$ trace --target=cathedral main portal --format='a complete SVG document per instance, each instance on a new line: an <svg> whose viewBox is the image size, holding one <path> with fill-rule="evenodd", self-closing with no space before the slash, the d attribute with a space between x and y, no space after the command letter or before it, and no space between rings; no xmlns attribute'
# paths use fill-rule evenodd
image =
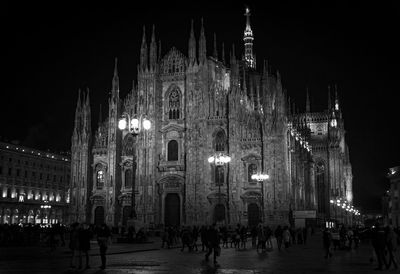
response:
<svg viewBox="0 0 400 274"><path fill-rule="evenodd" d="M166 226L176 226L180 225L180 198L178 194L174 193L170 193L166 195L165 200L165 215L164 213L165 222L164 222Z"/></svg>

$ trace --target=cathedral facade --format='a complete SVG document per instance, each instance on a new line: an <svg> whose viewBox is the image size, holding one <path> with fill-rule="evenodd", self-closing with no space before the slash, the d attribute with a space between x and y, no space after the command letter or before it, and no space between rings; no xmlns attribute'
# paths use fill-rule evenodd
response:
<svg viewBox="0 0 400 274"><path fill-rule="evenodd" d="M253 45L254 37L250 23L250 12L246 9L246 24L243 38L245 51L241 58L237 58L234 46L226 56L223 46L221 55L217 50L215 35L212 56L207 54L205 32L202 21L199 40L196 40L192 21L188 44L188 57L173 47L166 55L161 56L161 45L156 43L154 26L149 46L144 29L137 75L137 83L126 98L120 98L118 71L116 61L108 107L107 119L100 118L96 131L92 133L89 92L79 97L76 110L74 131L72 136L70 221L105 223L113 226L126 225L131 216L133 203L139 221L145 224L166 225L197 224L217 222L234 224L239 223L254 225L261 221L283 224L293 223L293 211L312 211L316 213L315 218L323 221L334 218L329 200L341 195L352 203L351 170L347 146L344 140L344 128L337 96L324 113L312 113L308 103L306 113L297 113L291 104L278 72L272 73L265 61L262 71L257 71ZM151 121L151 128L134 135L118 129L119 119L128 115L132 117L145 118ZM229 155L232 161L223 165L216 165L208 161L209 156L218 154ZM261 182L252 179L252 174L269 174L269 179Z"/></svg>

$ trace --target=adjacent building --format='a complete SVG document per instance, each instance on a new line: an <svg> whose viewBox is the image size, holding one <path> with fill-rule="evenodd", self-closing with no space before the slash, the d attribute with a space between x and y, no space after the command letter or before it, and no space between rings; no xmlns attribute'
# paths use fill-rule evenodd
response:
<svg viewBox="0 0 400 274"><path fill-rule="evenodd" d="M67 222L66 215L68 212L70 177L70 156L57 154L30 148L15 144L0 142L0 224L24 224L28 223L35 224L49 224Z"/></svg>
<svg viewBox="0 0 400 274"><path fill-rule="evenodd" d="M196 40L193 22L190 31L187 56L174 47L165 54L161 54L161 45L157 44L154 27L149 45L144 28L136 83L126 98L120 98L119 80L116 60L108 106L108 114L105 120L100 116L96 131L92 133L92 120L89 93L78 96L71 150L71 202L70 215L71 221L125 225L132 211L132 190L138 219L143 223L171 225L209 223L213 222L255 224L261 221L278 224L294 224L296 216L309 217L321 223L334 217L334 208L330 206L330 199L341 197L352 204L352 178L349 152L344 138L345 130L338 97L328 99L327 109L322 112L311 112L309 99L305 113L299 113L291 104L287 92L283 86L279 71L273 73L265 60L260 71L253 49L254 36L250 23L250 12L247 8L243 39L245 51L239 59L233 46L227 55L224 46L218 47L215 35L212 55L207 54L205 27L201 24L199 39ZM141 132L136 136L118 129L119 119L131 116L151 120L151 129ZM229 155L232 159L228 164L218 166L208 161L209 156L217 154ZM262 182L253 179L252 174L269 174L269 179Z"/></svg>
<svg viewBox="0 0 400 274"><path fill-rule="evenodd" d="M388 192L387 191L388 201L388 207L387 214L388 224L390 224L396 227L399 227L400 223L400 201L399 197L400 185L400 166L396 166L389 169L387 176L390 182L390 188Z"/></svg>

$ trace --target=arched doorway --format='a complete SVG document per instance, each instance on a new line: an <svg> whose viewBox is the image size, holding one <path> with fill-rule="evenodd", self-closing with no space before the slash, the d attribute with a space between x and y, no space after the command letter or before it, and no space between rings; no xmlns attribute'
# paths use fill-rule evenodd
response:
<svg viewBox="0 0 400 274"><path fill-rule="evenodd" d="M248 205L248 226L250 227L258 225L260 222L260 211L259 206L255 203L251 203L249 204Z"/></svg>
<svg viewBox="0 0 400 274"><path fill-rule="evenodd" d="M96 225L100 225L104 223L104 207L102 206L98 206L95 208L94 215L94 224Z"/></svg>
<svg viewBox="0 0 400 274"><path fill-rule="evenodd" d="M131 206L124 206L122 214L122 225L126 225L129 218L130 218L131 210Z"/></svg>
<svg viewBox="0 0 400 274"><path fill-rule="evenodd" d="M178 194L176 193L170 193L166 195L165 200L165 211L164 220L165 226L171 226L180 225L180 199Z"/></svg>
<svg viewBox="0 0 400 274"><path fill-rule="evenodd" d="M318 212L323 214L327 213L327 204L326 195L327 189L326 191L325 171L325 164L321 159L316 165L316 182L317 198L317 202Z"/></svg>
<svg viewBox="0 0 400 274"><path fill-rule="evenodd" d="M214 209L214 222L221 222L225 220L225 206L222 204L217 204Z"/></svg>

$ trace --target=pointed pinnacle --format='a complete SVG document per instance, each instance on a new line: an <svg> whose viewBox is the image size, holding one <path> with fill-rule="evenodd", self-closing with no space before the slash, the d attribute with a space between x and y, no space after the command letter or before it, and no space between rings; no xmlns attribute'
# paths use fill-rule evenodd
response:
<svg viewBox="0 0 400 274"><path fill-rule="evenodd" d="M81 90L79 87L78 91L78 95L77 108L80 108L81 106Z"/></svg>
<svg viewBox="0 0 400 274"><path fill-rule="evenodd" d="M86 103L85 101L86 106L89 106L90 104L90 97L89 99L90 95L89 97L90 93L90 91L88 87L87 88Z"/></svg>
<svg viewBox="0 0 400 274"><path fill-rule="evenodd" d="M224 43L222 43L222 58L221 58L223 63L225 63L225 56Z"/></svg>
<svg viewBox="0 0 400 274"><path fill-rule="evenodd" d="M143 25L143 33L142 40L142 44L143 46L146 42L145 26L146 25Z"/></svg>
<svg viewBox="0 0 400 274"><path fill-rule="evenodd" d="M310 105L309 90L307 86L306 91L306 112L310 112Z"/></svg>
<svg viewBox="0 0 400 274"><path fill-rule="evenodd" d="M154 43L155 43L155 26L153 23L152 31L152 35L151 42Z"/></svg>
<svg viewBox="0 0 400 274"><path fill-rule="evenodd" d="M218 58L217 48L216 39L216 34L214 31L214 44L213 55L217 60Z"/></svg>
<svg viewBox="0 0 400 274"><path fill-rule="evenodd" d="M116 56L115 58L114 72L114 76L118 76L118 71L117 67L118 59Z"/></svg>
<svg viewBox="0 0 400 274"><path fill-rule="evenodd" d="M194 39L194 21L195 20L191 19L191 26L190 37L192 38L193 37Z"/></svg>

